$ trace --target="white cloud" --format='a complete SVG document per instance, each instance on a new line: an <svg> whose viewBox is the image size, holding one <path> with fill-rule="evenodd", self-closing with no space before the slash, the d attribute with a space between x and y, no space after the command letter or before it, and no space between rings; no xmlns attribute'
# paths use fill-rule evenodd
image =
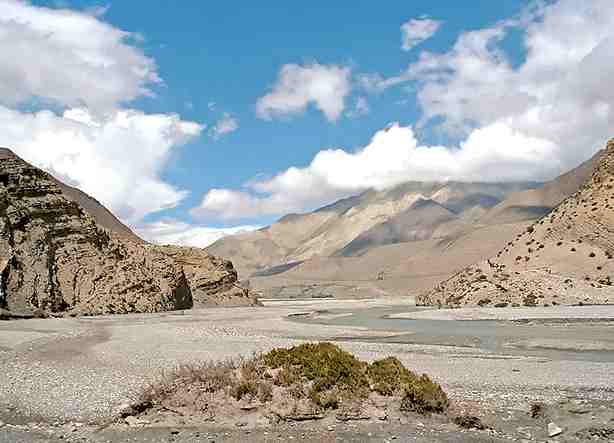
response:
<svg viewBox="0 0 614 443"><path fill-rule="evenodd" d="M411 128L393 125L387 130L377 132L369 144L356 152L334 149L320 151L306 168L290 168L271 179L249 183L242 191L218 189L206 195L194 213L205 217L241 218L308 209L369 188L381 189L409 180L507 181L548 179L585 161L606 143L614 127L614 89L611 84L614 72L614 3L609 0L560 0L556 2L539 3L514 18L500 22L491 27L462 33L449 51L442 53L422 52L418 60L397 76L386 78L378 74L360 77L363 87L377 91L405 82L413 81L423 113L419 126L437 118L438 126L464 141L450 146L426 146L418 143ZM509 60L501 44L512 28L521 31L527 57L515 64Z"/></svg>
<svg viewBox="0 0 614 443"><path fill-rule="evenodd" d="M143 38L136 34L130 34L101 21L106 9L95 9L83 12L34 6L26 1L0 0L0 132L0 145L9 147L26 160L95 197L129 224L136 225L145 215L176 206L188 193L161 179L162 173L173 151L202 132L201 124L182 120L177 114L147 114L138 110L119 108L120 104L142 95L151 95L150 85L160 82L154 61L146 56L133 43ZM55 111L27 112L15 109L19 103L27 105L33 102L41 106L53 104Z"/></svg>
<svg viewBox="0 0 614 443"><path fill-rule="evenodd" d="M228 113L224 113L221 119L218 120L215 125L211 128L209 132L211 136L215 139L219 139L223 135L231 133L237 130L239 126L238 120Z"/></svg>
<svg viewBox="0 0 614 443"><path fill-rule="evenodd" d="M204 248L210 245L221 238L230 235L234 235L259 229L262 226L248 225L238 226L227 228L215 228L193 225L173 219L166 219L153 222L137 228L138 233L145 239L157 244L171 244Z"/></svg>
<svg viewBox="0 0 614 443"><path fill-rule="evenodd" d="M465 141L456 147L426 146L418 143L411 128L396 124L377 132L367 146L354 152L334 149L320 151L306 168L290 168L269 180L252 182L243 190L213 189L205 195L199 207L192 211L193 215L204 218L240 219L300 211L328 203L334 199L355 194L370 188L383 189L411 180L505 181L549 178L560 171L560 164L555 160L559 154L557 146L547 140L528 137L499 123L473 131Z"/></svg>
<svg viewBox="0 0 614 443"><path fill-rule="evenodd" d="M610 84L614 74L614 3L609 0L560 0L537 9L524 20L504 22L493 27L462 34L450 52L442 54L422 53L419 61L410 67L407 73L418 82L418 99L424 111L424 121L433 118L443 119L443 128L466 133L472 128L501 123L529 137L547 139L561 148L556 159L566 167L571 167L588 157L611 136L614 125L614 89ZM523 30L526 59L518 66L513 66L499 44L513 25Z"/></svg>
<svg viewBox="0 0 614 443"><path fill-rule="evenodd" d="M340 117L345 107L345 100L351 89L351 72L350 68L333 65L323 65L316 63L304 66L293 64L287 64L282 67L272 91L258 100L256 105L257 113L261 118L269 119L291 115L304 112L308 105L312 104L323 113L329 121L335 121Z"/></svg>
<svg viewBox="0 0 614 443"><path fill-rule="evenodd" d="M401 25L401 32L402 36L401 40L402 44L401 46L404 51L408 51L434 35L441 25L441 21L434 20L426 18L421 18L419 19L412 19Z"/></svg>
<svg viewBox="0 0 614 443"><path fill-rule="evenodd" d="M148 114L135 110L118 110L111 112L104 118L96 118L84 109L70 109L59 115L49 111L33 113L23 113L0 106L1 145L10 147L25 160L50 172L95 197L124 220L131 224L138 222L147 214L174 206L187 195L186 191L178 189L161 178L161 174L173 150L200 134L202 127L197 123L184 121L174 114Z"/></svg>
<svg viewBox="0 0 614 443"><path fill-rule="evenodd" d="M0 0L0 102L8 106L25 102L33 98L40 98L71 107L86 106L95 111L108 110L123 102L127 102L141 95L151 95L150 85L160 82L154 61L129 42L138 36L123 31L103 22L96 15L65 9L54 9L34 6L23 0Z"/></svg>

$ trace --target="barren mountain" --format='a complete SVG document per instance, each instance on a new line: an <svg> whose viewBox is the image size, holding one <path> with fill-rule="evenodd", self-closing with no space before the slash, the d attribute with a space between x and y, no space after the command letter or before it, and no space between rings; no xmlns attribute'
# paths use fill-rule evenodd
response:
<svg viewBox="0 0 614 443"><path fill-rule="evenodd" d="M203 251L179 250L147 244L139 239L132 241L133 233L94 200L67 187L61 187L55 179L48 174L30 165L6 149L0 149L0 308L14 313L43 312L69 312L87 314L138 312L149 312L190 308L193 304L192 291L186 273L193 279L198 302L214 301L219 293L231 291L234 297L246 303L250 300L246 293L239 294L235 289L236 273L229 262L211 257ZM118 228L119 233L107 229L75 201L67 198L66 189L80 200L85 199L93 213L104 218L105 225Z"/></svg>
<svg viewBox="0 0 614 443"><path fill-rule="evenodd" d="M54 180L66 198L76 203L95 219L97 223L106 229L113 232L122 237L135 242L144 243L144 241L133 232L129 227L124 224L97 200L77 188L67 185L58 180Z"/></svg>
<svg viewBox="0 0 614 443"><path fill-rule="evenodd" d="M444 182L440 183L408 182L391 189L382 191L370 191L340 201L307 214L292 214L284 217L269 227L256 231L223 238L206 249L211 253L231 259L244 279L256 272L317 257L348 256L366 253L367 249L395 243L442 237L471 225L476 217L484 213L513 192L529 189L539 185L535 183L519 183L499 184Z"/></svg>
<svg viewBox="0 0 614 443"><path fill-rule="evenodd" d="M378 192L372 191L337 202L312 213L286 216L271 226L256 232L224 238L210 248L214 253L231 258L237 265L242 278L249 278L253 288L266 294L286 296L335 294L348 296L384 294L406 295L426 290L464 268L494 255L504 246L508 239L527 227L576 191L589 178L601 152L582 165L539 187L534 183L512 184L456 183L407 183L387 191Z"/></svg>
<svg viewBox="0 0 614 443"><path fill-rule="evenodd" d="M460 305L534 305L614 303L614 140L610 140L605 150L599 155L593 173L577 192L567 198L548 214L517 235L491 259L469 267L418 298L421 304Z"/></svg>

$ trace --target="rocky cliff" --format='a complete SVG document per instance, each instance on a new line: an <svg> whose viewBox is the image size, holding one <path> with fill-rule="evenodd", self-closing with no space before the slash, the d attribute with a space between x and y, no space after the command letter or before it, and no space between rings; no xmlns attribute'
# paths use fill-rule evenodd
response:
<svg viewBox="0 0 614 443"><path fill-rule="evenodd" d="M505 247L489 260L467 268L418 298L418 304L451 306L470 305L522 305L597 304L614 303L614 139L599 156L592 174L579 190L563 201L555 209L509 241Z"/></svg>
<svg viewBox="0 0 614 443"><path fill-rule="evenodd" d="M191 247L183 247L168 245L156 247L158 250L171 257L177 263L181 265L190 284L194 307L220 305L257 304L257 300L250 294L248 290L237 283L237 272L230 261L210 255L203 249Z"/></svg>
<svg viewBox="0 0 614 443"><path fill-rule="evenodd" d="M149 312L191 308L193 304L193 295L183 264L176 256L189 256L193 258L187 271L197 284L194 292L201 293L201 288L207 288L209 295L219 292L233 292L237 274L229 262L220 261L204 253L197 255L194 251L169 253L170 247L161 247L130 239L128 235L107 230L81 206L66 195L56 180L48 174L30 165L6 149L0 149L0 308L17 314L35 311L56 313L63 312L86 314Z"/></svg>

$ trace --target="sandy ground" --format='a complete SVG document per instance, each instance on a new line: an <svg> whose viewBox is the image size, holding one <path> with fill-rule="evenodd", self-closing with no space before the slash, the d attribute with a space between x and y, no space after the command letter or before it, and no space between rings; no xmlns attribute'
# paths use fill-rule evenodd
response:
<svg viewBox="0 0 614 443"><path fill-rule="evenodd" d="M524 423L530 402L589 404L614 418L614 363L610 362L499 354L476 346L444 346L433 344L390 343L389 339L399 332L352 326L316 325L292 321L292 316L323 309L357 309L397 305L400 300L316 300L298 303L280 302L259 308L220 308L158 314L59 319L22 320L0 323L0 441L52 441L61 434L62 440L87 441L168 441L202 441L204 435L215 435L212 441L245 441L278 441L275 436L308 440L332 441L341 435L345 441L382 441L394 437L404 441L507 441ZM93 426L116 418L119 406L134 399L140 389L166 370L182 363L250 355L276 347L293 345L306 340L335 340L344 348L366 361L394 354L413 371L428 373L448 391L458 413L473 413L493 422L501 429L518 421L507 435L462 433L445 426L421 433L416 431L417 420L410 427L390 424L381 429L374 424L355 430L348 424L330 431L314 425L279 430L192 430L168 431L146 438L147 432L110 428L100 431ZM614 315L610 307L581 307L558 313L588 319ZM517 319L523 316L511 308L497 308L497 315ZM532 308L529 313L543 319L552 308ZM544 433L542 422L532 436ZM472 316L457 310L454 315Z"/></svg>

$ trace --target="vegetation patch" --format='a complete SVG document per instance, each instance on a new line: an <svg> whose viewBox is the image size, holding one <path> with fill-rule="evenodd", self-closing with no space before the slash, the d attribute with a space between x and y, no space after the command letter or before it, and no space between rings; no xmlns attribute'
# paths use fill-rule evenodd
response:
<svg viewBox="0 0 614 443"><path fill-rule="evenodd" d="M289 348L278 348L250 359L184 365L166 374L157 382L146 388L137 404L132 406L130 415L147 415L171 411L185 419L189 416L194 424L222 416L236 418L244 414L255 414L270 420L298 420L322 418L331 410L339 416L363 417L374 413L372 408L381 408L382 400L375 402L374 398L384 399L386 414L393 409L400 414L410 412L422 414L445 412L449 406L448 397L441 387L426 375L419 376L408 369L394 356L368 363L360 360L332 343L309 343Z"/></svg>
<svg viewBox="0 0 614 443"><path fill-rule="evenodd" d="M416 375L403 366L401 362L396 357L389 357L384 359L375 361L367 367L367 375L370 381L372 390L386 396L391 396L402 392L404 388L415 383L418 378Z"/></svg>

